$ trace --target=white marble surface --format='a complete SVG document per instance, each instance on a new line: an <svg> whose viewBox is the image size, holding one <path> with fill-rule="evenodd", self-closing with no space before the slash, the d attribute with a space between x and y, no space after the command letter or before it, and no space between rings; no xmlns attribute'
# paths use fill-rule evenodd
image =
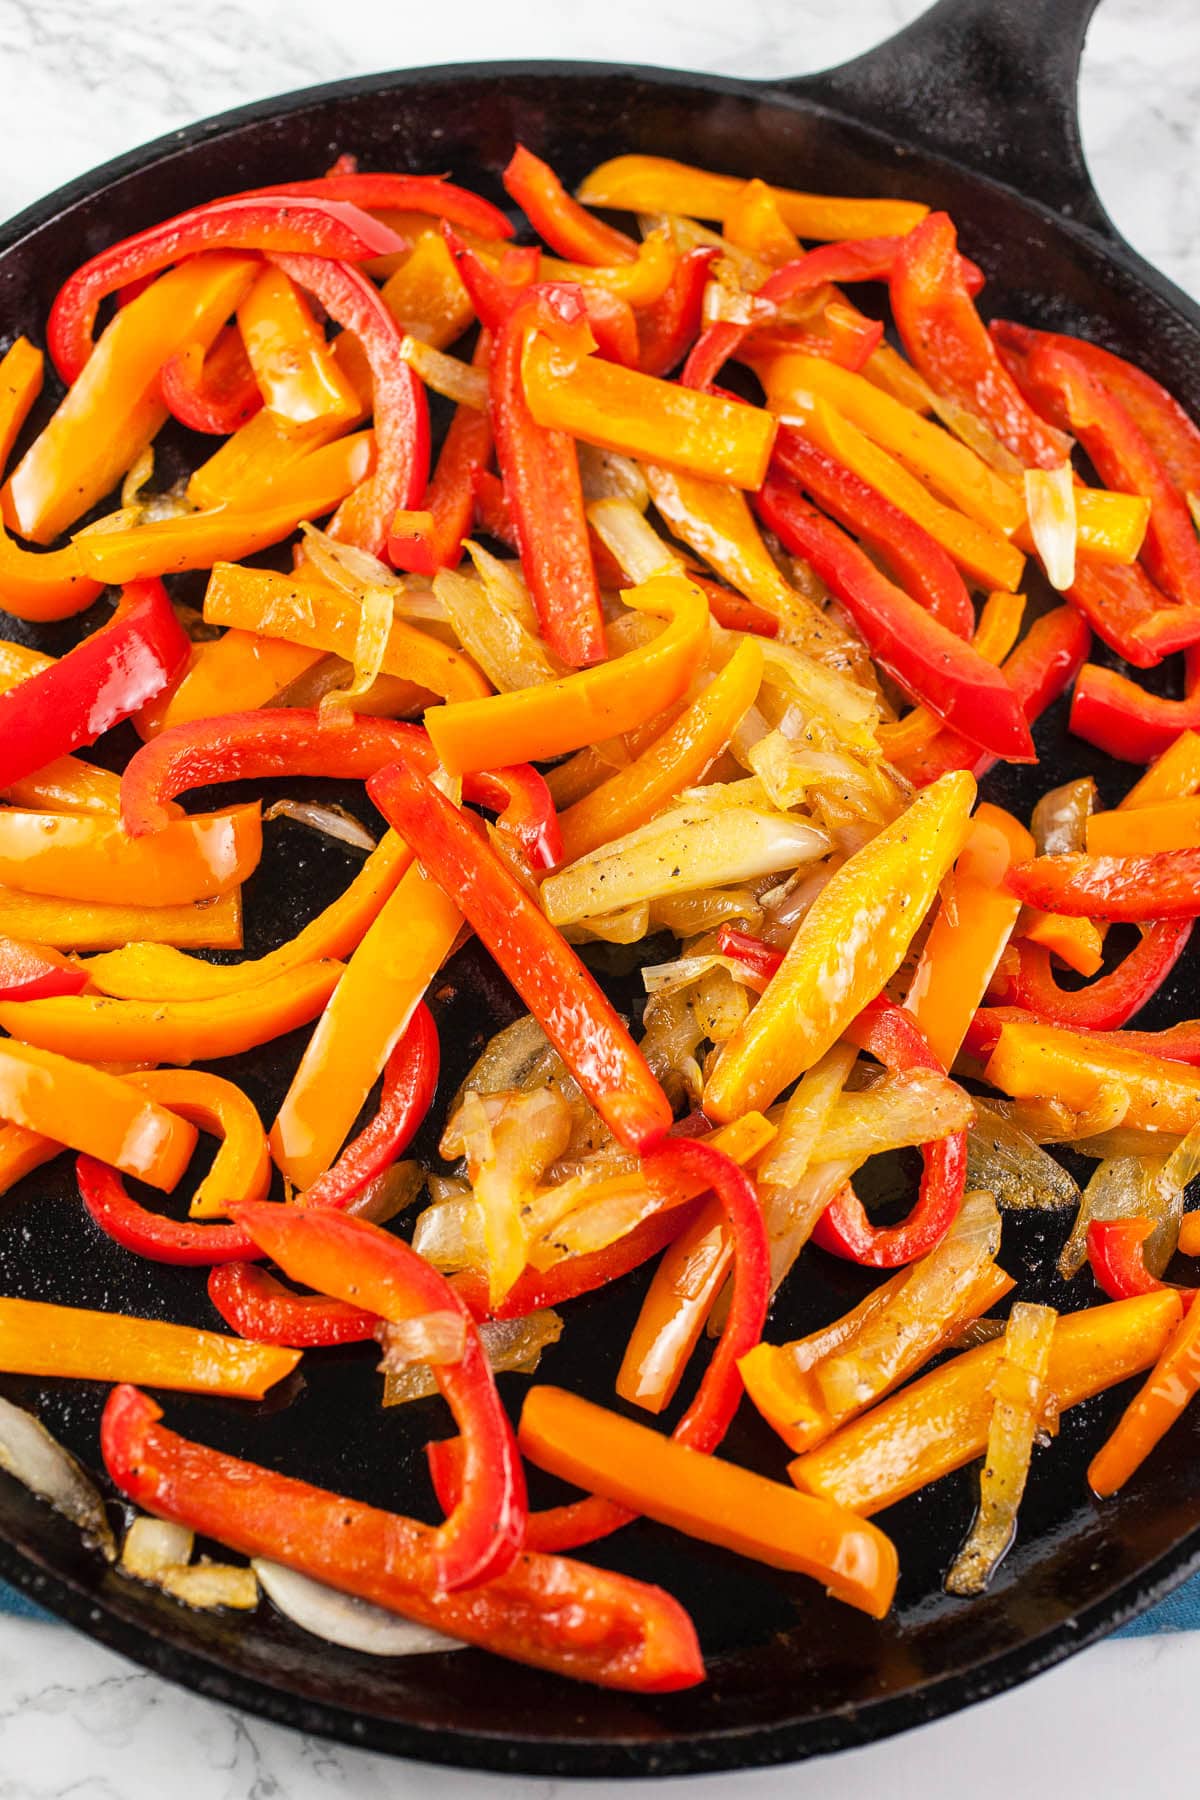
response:
<svg viewBox="0 0 1200 1800"><path fill-rule="evenodd" d="M369 70L484 57L566 56L651 62L762 78L821 67L866 48L919 12L919 0L686 0L525 1L518 7L463 0L450 12L377 0L207 0L163 0L134 10L113 0L0 0L0 217L110 156L207 113L288 88ZM549 1800L559 1783L493 1780L413 1767L299 1737L182 1693L61 1627L0 1618L0 1798L6 1800L216 1800L373 1800L382 1795L442 1800ZM798 1770L706 1779L703 1800L818 1795L937 1799L967 1790L978 1800L1020 1792L1113 1797L1165 1791L1193 1740L1200 1633L1104 1644L1012 1694L890 1743ZM1085 143L1100 193L1119 226L1142 251L1193 293L1200 293L1200 10L1197 0L1103 0L1084 61L1082 108ZM612 1796L650 1791L640 1784L589 1788Z"/></svg>

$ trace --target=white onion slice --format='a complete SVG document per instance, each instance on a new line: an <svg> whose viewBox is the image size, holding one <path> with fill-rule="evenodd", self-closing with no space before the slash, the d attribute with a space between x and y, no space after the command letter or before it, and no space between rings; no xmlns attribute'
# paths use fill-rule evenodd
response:
<svg viewBox="0 0 1200 1800"><path fill-rule="evenodd" d="M214 1563L204 1559L195 1564L190 1563L195 1534L184 1526L147 1515L136 1517L126 1536L119 1566L122 1573L160 1589L163 1593L194 1610L209 1610L220 1607L246 1611L253 1611L258 1603L258 1582L250 1566Z"/></svg>
<svg viewBox="0 0 1200 1800"><path fill-rule="evenodd" d="M1024 496L1032 538L1048 579L1057 590L1064 591L1071 587L1075 578L1077 531L1075 491L1072 467L1069 461L1052 470L1028 469L1024 471Z"/></svg>
<svg viewBox="0 0 1200 1800"><path fill-rule="evenodd" d="M251 1566L263 1589L279 1612L300 1628L331 1643L369 1655L390 1656L440 1653L465 1648L461 1641L318 1582L294 1570L264 1559L254 1559Z"/></svg>
<svg viewBox="0 0 1200 1800"><path fill-rule="evenodd" d="M282 799L271 804L263 814L264 823L282 817L308 826L318 832L355 848L370 852L377 848L377 841L357 819L340 807L288 799Z"/></svg>
<svg viewBox="0 0 1200 1800"><path fill-rule="evenodd" d="M0 1467L81 1529L86 1540L96 1546L110 1563L116 1559L116 1546L101 1496L77 1462L32 1414L0 1398Z"/></svg>

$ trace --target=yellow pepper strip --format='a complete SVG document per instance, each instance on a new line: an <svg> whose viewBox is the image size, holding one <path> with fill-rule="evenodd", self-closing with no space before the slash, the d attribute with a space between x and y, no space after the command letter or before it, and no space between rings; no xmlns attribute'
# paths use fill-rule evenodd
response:
<svg viewBox="0 0 1200 1800"><path fill-rule="evenodd" d="M342 974L342 964L327 960L285 973L244 992L189 1002L150 1002L84 994L26 1001L0 1001L0 1026L16 1039L88 1061L170 1063L216 1060L252 1049L310 1021L321 1011Z"/></svg>
<svg viewBox="0 0 1200 1800"><path fill-rule="evenodd" d="M872 383L916 412L927 415L934 411L934 396L924 379L901 354L890 345L883 343L867 359L862 371Z"/></svg>
<svg viewBox="0 0 1200 1800"><path fill-rule="evenodd" d="M815 400L824 399L877 444L903 459L920 477L971 518L1006 537L1021 527L1025 517L1024 501L1014 488L972 451L937 424L890 397L863 377L821 358L787 352L764 361L763 380L773 412L809 414Z"/></svg>
<svg viewBox="0 0 1200 1800"><path fill-rule="evenodd" d="M190 342L208 347L238 303L259 266L252 256L217 251L194 257L160 277L128 305L121 307L102 335L85 368L10 478L3 495L5 522L36 543L49 543L109 493L148 445L167 416L157 380L163 363Z"/></svg>
<svg viewBox="0 0 1200 1800"><path fill-rule="evenodd" d="M670 284L678 263L678 256L667 235L661 231L653 231L640 243L636 260L604 267L574 264L543 255L540 262L538 278L542 281L567 282L600 287L624 300L634 308L648 307L661 299Z"/></svg>
<svg viewBox="0 0 1200 1800"><path fill-rule="evenodd" d="M344 958L355 948L376 918L412 860L407 844L394 832L388 831L345 890L291 939L259 958L231 965L220 965L186 955L166 944L133 941L107 954L95 957L87 965L89 980L97 991L116 997L149 1001L195 1001L237 993L319 960Z"/></svg>
<svg viewBox="0 0 1200 1800"><path fill-rule="evenodd" d="M252 555L283 540L303 521L328 514L368 476L374 462L374 438L372 433L359 433L310 452L243 510L227 505L122 530L86 531L71 540L85 572L106 583L120 585L148 576L209 568L216 562Z"/></svg>
<svg viewBox="0 0 1200 1800"><path fill-rule="evenodd" d="M125 1079L60 1054L9 1040L0 1043L0 1118L93 1157L168 1192L182 1177L197 1143L196 1129L146 1091L138 1092Z"/></svg>
<svg viewBox="0 0 1200 1800"><path fill-rule="evenodd" d="M585 179L576 195L583 204L639 212L668 212L721 223L739 200L746 183L737 177L715 174L665 158L635 154L619 156L596 167ZM907 234L929 210L921 203L884 199L866 200L817 195L774 187L771 193L785 224L800 237L821 240Z"/></svg>
<svg viewBox="0 0 1200 1800"><path fill-rule="evenodd" d="M1020 630L1025 608L1025 597L1001 590L990 595L984 604L972 642L975 649L992 664L999 665L1013 648ZM884 755L893 762L919 753L943 727L940 720L922 705L917 705L897 722L883 721L877 729L876 736Z"/></svg>
<svg viewBox="0 0 1200 1800"><path fill-rule="evenodd" d="M917 1381L788 1466L797 1487L870 1515L980 1456L985 1449L993 1406L992 1384L1004 1349L1002 1339L963 1353ZM1159 1358L1182 1314L1178 1292L1166 1289L1062 1316L1055 1325L1047 1375L1048 1407L1060 1412L1150 1366Z"/></svg>
<svg viewBox="0 0 1200 1800"><path fill-rule="evenodd" d="M257 277L237 309L237 322L249 362L267 409L290 425L305 425L319 418L345 423L359 413L358 394L342 373L305 297L280 269L268 268Z"/></svg>
<svg viewBox="0 0 1200 1800"><path fill-rule="evenodd" d="M149 838L127 837L116 817L94 814L50 814L0 808L0 881L19 890L68 899L128 904L182 905L223 893L247 879L260 860L262 843L260 809L257 802L221 812L178 817Z"/></svg>
<svg viewBox="0 0 1200 1800"><path fill-rule="evenodd" d="M709 609L702 590L682 576L664 575L621 592L625 603L641 612L669 617L668 627L648 643L620 657L536 687L428 709L424 722L444 767L455 775L508 764L548 759L630 730L681 697L706 657L709 640Z"/></svg>
<svg viewBox="0 0 1200 1800"><path fill-rule="evenodd" d="M1047 913L1034 909L1028 909L1021 922L1018 935L1041 945L1078 973L1088 976L1098 973L1103 963L1103 934L1093 921L1082 917L1069 918L1064 915Z"/></svg>
<svg viewBox="0 0 1200 1800"><path fill-rule="evenodd" d="M0 524L0 607L15 616L44 623L82 611L98 595L101 585L84 576L72 548L42 554L18 546ZM0 474L7 462L19 432L41 390L44 372L44 355L21 336L0 360Z"/></svg>
<svg viewBox="0 0 1200 1800"><path fill-rule="evenodd" d="M988 587L1014 591L1019 587L1024 569L1024 556L1002 533L935 498L921 480L867 432L826 401L816 397L802 419L805 434L919 523L965 572L970 579ZM868 383L867 394L876 392Z"/></svg>
<svg viewBox="0 0 1200 1800"><path fill-rule="evenodd" d="M354 661L361 609L352 596L306 578L243 568L219 561L211 573L203 610L207 621L254 631ZM398 618L392 624L380 672L405 679L455 703L466 703L490 694L490 685L462 653ZM496 766L494 745L485 766Z"/></svg>
<svg viewBox="0 0 1200 1800"><path fill-rule="evenodd" d="M63 1146L55 1140L44 1135L15 1125L0 1125L0 1195L6 1193L20 1180L62 1152Z"/></svg>
<svg viewBox="0 0 1200 1800"><path fill-rule="evenodd" d="M252 710L268 704L323 657L320 651L242 630L230 630L218 639L194 644L188 666L180 679L136 714L133 722L141 738L148 739L170 726L228 713Z"/></svg>
<svg viewBox="0 0 1200 1800"><path fill-rule="evenodd" d="M1133 856L1193 847L1200 843L1200 798L1191 797L1164 801L1132 808L1092 814L1086 824L1086 850L1090 856Z"/></svg>
<svg viewBox="0 0 1200 1800"><path fill-rule="evenodd" d="M1200 1068L1107 1043L1102 1034L1077 1033L1065 1028L1013 1021L1004 1023L984 1075L987 1082L1016 1099L1037 1100L1049 1094L1073 1111L1085 1112L1104 1087L1116 1086L1129 1094L1129 1107L1121 1123L1130 1128L1186 1134L1200 1117Z"/></svg>
<svg viewBox="0 0 1200 1800"><path fill-rule="evenodd" d="M234 888L213 899L175 906L153 906L67 900L0 887L0 933L64 950L105 950L143 940L178 946L234 950L243 947L241 889Z"/></svg>
<svg viewBox="0 0 1200 1800"><path fill-rule="evenodd" d="M256 1400L296 1367L302 1351L249 1343L243 1339L163 1321L5 1297L0 1300L0 1368L8 1373L138 1385Z"/></svg>
<svg viewBox="0 0 1200 1800"><path fill-rule="evenodd" d="M271 1163L265 1131L251 1099L232 1082L209 1072L190 1069L168 1069L127 1074L122 1081L159 1105L221 1139L211 1168L198 1186L188 1209L192 1218L224 1217L230 1205L242 1200L264 1200L271 1180Z"/></svg>
<svg viewBox="0 0 1200 1800"><path fill-rule="evenodd" d="M726 746L735 727L755 699L761 681L763 661L761 646L749 637L742 642L724 669L669 729L634 760L560 816L564 862L571 862L646 822L664 804L683 789L700 781L705 771Z"/></svg>
<svg viewBox="0 0 1200 1800"><path fill-rule="evenodd" d="M593 355L583 356L564 369L562 349L540 333L529 333L522 359L522 376L526 400L536 423L545 428L560 430L600 448L649 459L712 480L756 491L765 479L778 422L764 409L639 373Z"/></svg>
<svg viewBox="0 0 1200 1800"><path fill-rule="evenodd" d="M804 918L780 966L744 1022L723 1047L704 1090L703 1111L712 1118L724 1122L752 1109L764 1110L838 1039L844 1029L894 974L966 838L977 784L966 770L945 775L918 794L912 805L844 863L825 885Z"/></svg>
<svg viewBox="0 0 1200 1800"><path fill-rule="evenodd" d="M1010 865L1028 860L1037 852L1032 836L1012 815L986 802L976 811L960 856L942 888L940 904L905 999L934 1051L946 1068L952 1067L975 1011L982 1001L1021 912L1021 904L1005 885L1005 875Z"/></svg>
<svg viewBox="0 0 1200 1800"><path fill-rule="evenodd" d="M775 266L794 260L802 254L802 248L795 233L784 220L774 193L764 181L755 178L747 182L725 216L722 233L729 242Z"/></svg>
<svg viewBox="0 0 1200 1800"><path fill-rule="evenodd" d="M1200 733L1190 730L1182 733L1150 766L1119 804L1121 810L1145 807L1175 800L1190 798L1200 793Z"/></svg>
<svg viewBox="0 0 1200 1800"><path fill-rule="evenodd" d="M380 296L404 331L414 338L439 350L447 348L471 325L475 316L471 300L440 232L426 229L419 234L411 252L386 279Z"/></svg>
<svg viewBox="0 0 1200 1800"><path fill-rule="evenodd" d="M289 1180L303 1191L333 1163L383 1067L453 945L463 923L460 912L417 865L407 871L352 954L344 974L313 1033L270 1133L272 1155Z"/></svg>
<svg viewBox="0 0 1200 1800"><path fill-rule="evenodd" d="M1099 562L1130 564L1138 558L1150 517L1150 502L1141 496L1077 486L1074 493L1076 516L1076 549L1078 554ZM1033 553L1035 546L1027 524L1016 533L1015 540L1026 553Z"/></svg>

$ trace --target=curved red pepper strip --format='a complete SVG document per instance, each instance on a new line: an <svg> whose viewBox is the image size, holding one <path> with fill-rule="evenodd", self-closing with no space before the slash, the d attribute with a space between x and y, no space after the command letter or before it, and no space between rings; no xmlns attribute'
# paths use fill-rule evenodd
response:
<svg viewBox="0 0 1200 1800"><path fill-rule="evenodd" d="M1156 665L1166 652L1147 640L1145 633L1167 608L1182 615L1192 610L1172 606L1166 595L1155 586L1139 563L1126 565L1097 563L1081 559L1077 564L1074 581L1066 596L1103 640L1134 666L1145 669Z"/></svg>
<svg viewBox="0 0 1200 1800"><path fill-rule="evenodd" d="M494 446L488 412L462 404L457 407L444 440L421 509L431 517L431 528L414 530L410 521L402 534L390 529L386 553L393 567L429 576L444 568L455 568L462 557L463 540L469 533L473 520L480 477L486 469ZM490 366L491 334L482 330L471 363L485 374Z"/></svg>
<svg viewBox="0 0 1200 1800"><path fill-rule="evenodd" d="M403 1241L366 1222L329 1209L245 1203L235 1209L236 1220L291 1278L332 1297L367 1306L382 1318L399 1321L446 1310L462 1316L466 1343L459 1361L433 1366L434 1377L458 1424L467 1449L463 1501L434 1535L434 1558L439 1589L453 1590L497 1576L510 1566L523 1545L526 1516L525 1481L512 1429L499 1398L488 1358L467 1308L442 1276Z"/></svg>
<svg viewBox="0 0 1200 1800"><path fill-rule="evenodd" d="M456 224L489 239L505 239L513 236L514 227L502 211L481 196L447 181L445 177L333 169L323 177L245 191L236 198L275 198L310 197L347 202L367 212L388 211L421 213Z"/></svg>
<svg viewBox="0 0 1200 1800"><path fill-rule="evenodd" d="M1145 1265L1143 1245L1155 1227L1155 1221L1144 1215L1121 1219L1089 1222L1087 1238L1088 1256L1094 1278L1106 1295L1115 1300L1155 1292L1176 1284L1165 1283L1151 1274ZM1185 1311L1189 1310L1196 1293L1195 1289L1176 1288L1181 1295Z"/></svg>
<svg viewBox="0 0 1200 1800"><path fill-rule="evenodd" d="M173 1218L152 1212L129 1195L119 1171L89 1156L79 1155L75 1165L82 1202L92 1219L107 1236L127 1249L150 1260L180 1266L205 1266L222 1262L254 1259L260 1254L248 1233L239 1224L217 1224Z"/></svg>
<svg viewBox="0 0 1200 1800"><path fill-rule="evenodd" d="M476 521L481 529L514 551L518 550L517 533L507 495L501 479L490 471L482 471L477 482L475 505Z"/></svg>
<svg viewBox="0 0 1200 1800"><path fill-rule="evenodd" d="M1116 1029L1105 1031L1073 1026L1080 1037L1117 1049L1131 1050L1200 1067L1200 1021L1185 1021L1159 1032ZM1034 1024L1054 1022L1014 1006L990 1006L977 1009L964 1040L964 1051L979 1062L986 1062L995 1048L1004 1023Z"/></svg>
<svg viewBox="0 0 1200 1800"><path fill-rule="evenodd" d="M191 355L183 351L170 359L159 373L163 399L173 417L188 429L211 435L230 435L263 407L263 399L236 326L227 328L218 338L214 347L205 358L199 346L192 346Z"/></svg>
<svg viewBox="0 0 1200 1800"><path fill-rule="evenodd" d="M967 1132L961 1130L922 1146L924 1168L917 1202L902 1224L888 1228L873 1227L849 1182L822 1215L813 1233L813 1241L823 1248L845 1258L873 1268L900 1268L932 1249L950 1229L960 1209L965 1188L967 1164ZM863 1011L844 1034L848 1039L895 1071L917 1067L945 1073L912 1015L881 996Z"/></svg>
<svg viewBox="0 0 1200 1800"><path fill-rule="evenodd" d="M1187 946L1193 923L1190 919L1151 923L1134 949L1116 969L1074 990L1063 989L1056 979L1050 954L1044 946L1020 939L1013 941L1015 966L1002 975L998 1000L1033 1013L1049 1022L1073 1028L1081 1027L1104 1031L1119 1027L1143 1007L1164 983Z"/></svg>
<svg viewBox="0 0 1200 1800"><path fill-rule="evenodd" d="M701 330L703 321L703 299L710 265L719 253L716 247L705 246L688 251L679 260L666 290L653 305L639 310L636 316L639 350L638 366L642 373L663 379L673 372L684 359Z"/></svg>
<svg viewBox="0 0 1200 1800"><path fill-rule="evenodd" d="M773 639L779 635L779 621L754 602L707 577L691 574L690 578L708 597L712 618L725 629L744 632Z"/></svg>
<svg viewBox="0 0 1200 1800"><path fill-rule="evenodd" d="M47 668L26 678L0 696L0 788L5 788L57 758L89 744L163 691L189 658L191 646L173 612L162 583L156 578L127 584L112 619Z"/></svg>
<svg viewBox="0 0 1200 1800"><path fill-rule="evenodd" d="M1117 758L1143 764L1156 759L1185 730L1200 729L1200 654L1193 649L1185 653L1185 698L1177 700L1146 692L1120 672L1089 663L1081 669L1072 700L1070 728L1073 733Z"/></svg>
<svg viewBox="0 0 1200 1800"><path fill-rule="evenodd" d="M327 197L297 197L285 207L275 199L248 194L194 208L121 241L86 261L63 285L53 303L47 326L47 345L59 375L68 385L76 379L92 354L95 316L103 298L194 254L216 248L293 252L350 263L403 250L406 242L356 206Z"/></svg>
<svg viewBox="0 0 1200 1800"><path fill-rule="evenodd" d="M27 1000L49 998L79 993L87 985L88 977L86 969L70 962L52 949L43 946L27 944L8 938L0 938L0 998L7 1000Z"/></svg>
<svg viewBox="0 0 1200 1800"><path fill-rule="evenodd" d="M594 217L567 192L552 168L519 143L502 177L507 194L521 207L534 231L558 255L573 262L597 266L636 261L638 246L628 235Z"/></svg>
<svg viewBox="0 0 1200 1800"><path fill-rule="evenodd" d="M377 1316L344 1301L330 1299L323 1295L294 1293L254 1263L236 1261L213 1267L206 1284L209 1298L222 1319L238 1334L249 1341L303 1349L366 1341L376 1337L381 1322Z"/></svg>
<svg viewBox="0 0 1200 1800"><path fill-rule="evenodd" d="M428 1007L421 1001L385 1065L379 1110L360 1134L345 1149L336 1162L305 1191L302 1205L342 1208L371 1181L388 1169L402 1153L422 1123L432 1103L438 1081L440 1054L437 1028Z"/></svg>
<svg viewBox="0 0 1200 1800"><path fill-rule="evenodd" d="M718 931L718 949L720 953L737 959L764 985L776 973L784 958L783 952L767 944L762 939L724 924Z"/></svg>
<svg viewBox="0 0 1200 1800"><path fill-rule="evenodd" d="M506 251L499 274L494 270L448 226L443 226L443 237L482 326L494 335L500 334L519 303L525 301L536 283L538 292L563 297L562 306L577 320L581 308L601 357L629 367L638 367L639 349L637 321L628 301L597 286L584 287L574 283L537 283L541 255L535 247L510 246ZM561 331L564 319L553 319L548 329Z"/></svg>
<svg viewBox="0 0 1200 1800"><path fill-rule="evenodd" d="M1008 868L1005 883L1022 901L1048 911L1120 922L1189 920L1200 914L1200 846L1136 856L1089 856L1080 852L1039 858Z"/></svg>

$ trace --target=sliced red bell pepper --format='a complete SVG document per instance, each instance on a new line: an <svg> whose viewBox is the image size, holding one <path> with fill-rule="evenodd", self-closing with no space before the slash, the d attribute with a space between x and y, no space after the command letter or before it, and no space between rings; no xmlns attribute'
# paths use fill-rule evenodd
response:
<svg viewBox="0 0 1200 1800"><path fill-rule="evenodd" d="M778 636L781 621L754 602L707 577L693 574L689 577L700 587L708 598L711 616L719 625L728 630L745 632L773 639Z"/></svg>
<svg viewBox="0 0 1200 1800"><path fill-rule="evenodd" d="M177 421L189 429L212 435L229 436L263 407L263 398L236 325L226 328L206 357L200 344L193 344L169 360L161 369L160 384L164 402Z"/></svg>
<svg viewBox="0 0 1200 1800"><path fill-rule="evenodd" d="M1182 615L1189 610L1173 605L1137 562L1128 565L1081 560L1077 561L1074 581L1066 596L1101 638L1136 668L1154 667L1167 652L1146 639L1145 629L1153 627L1165 610ZM1193 639L1197 630L1193 621Z"/></svg>
<svg viewBox="0 0 1200 1800"><path fill-rule="evenodd" d="M893 313L905 350L921 374L940 394L957 400L986 423L993 433L1024 465L1049 469L1060 466L1070 456L1070 440L1034 412L1003 363L978 314L961 272L955 227L946 212L931 213L903 239L895 260L889 288Z"/></svg>
<svg viewBox="0 0 1200 1800"><path fill-rule="evenodd" d="M704 293L711 264L718 254L717 248L704 246L689 251L679 259L670 283L658 301L638 311L636 322L639 342L638 366L643 373L662 379L673 372L686 357L702 326Z"/></svg>
<svg viewBox="0 0 1200 1800"><path fill-rule="evenodd" d="M420 531L390 529L387 555L394 567L429 576L441 568L456 568L462 554L463 539L471 531L479 480L491 457L493 440L488 411L459 404L448 429L421 510L429 514L431 526ZM482 330L472 360L473 367L486 373L490 365L491 335Z"/></svg>
<svg viewBox="0 0 1200 1800"><path fill-rule="evenodd" d="M193 254L218 247L296 253L350 263L403 250L405 241L352 203L321 196L295 197L292 204L282 206L276 196L245 195L197 207L123 240L90 258L65 282L53 302L47 326L47 345L60 377L69 385L76 379L92 354L95 317L102 299Z"/></svg>
<svg viewBox="0 0 1200 1800"><path fill-rule="evenodd" d="M367 211L423 213L464 228L490 240L511 238L514 227L502 211L478 194L449 182L445 177L384 172L362 172L334 167L323 177L246 191L236 198L268 198L313 197L345 202Z"/></svg>
<svg viewBox="0 0 1200 1800"><path fill-rule="evenodd" d="M1125 922L1188 920L1200 915L1200 846L1139 856L1091 856L1080 853L1043 857L1009 868L1006 883L1025 903L1056 913Z"/></svg>
<svg viewBox="0 0 1200 1800"><path fill-rule="evenodd" d="M1012 944L1014 964L1002 978L998 999L1028 1011L1050 1022L1074 1028L1109 1030L1123 1025L1158 991L1187 947L1192 928L1191 919L1151 923L1138 944L1114 971L1074 990L1062 989L1055 976L1049 950L1038 944L1016 938Z"/></svg>
<svg viewBox="0 0 1200 1800"><path fill-rule="evenodd" d="M1143 1245L1155 1227L1155 1221L1144 1216L1110 1220L1092 1220L1088 1226L1087 1241L1088 1257L1094 1278L1105 1294L1117 1300L1158 1291L1172 1285L1162 1282L1146 1268ZM1196 1289L1180 1289L1185 1310L1191 1307Z"/></svg>
<svg viewBox="0 0 1200 1800"><path fill-rule="evenodd" d="M512 1429L498 1395L490 1364L469 1311L442 1275L402 1240L365 1221L330 1210L251 1203L234 1209L237 1221L288 1276L313 1289L367 1308L386 1320L397 1323L444 1310L461 1316L467 1333L461 1359L433 1366L434 1377L458 1424L467 1450L462 1503L433 1535L433 1556L438 1590L451 1591L487 1580L509 1569L523 1544L526 1518L525 1483Z"/></svg>
<svg viewBox="0 0 1200 1800"><path fill-rule="evenodd" d="M792 485L772 473L758 496L759 512L789 550L805 558L853 618L871 654L892 677L952 728L984 749L1012 761L1036 761L1033 744L1019 698L1002 673L886 578L851 538L808 503Z"/></svg>
<svg viewBox="0 0 1200 1800"><path fill-rule="evenodd" d="M784 959L784 953L767 944L761 938L724 924L718 931L718 949L720 953L736 959L764 985L776 972Z"/></svg>
<svg viewBox="0 0 1200 1800"><path fill-rule="evenodd" d="M967 1133L957 1132L923 1146L924 1168L917 1202L903 1223L887 1229L873 1226L849 1182L823 1213L813 1233L813 1241L833 1253L874 1268L899 1268L930 1251L950 1229L961 1207L967 1172ZM846 1034L849 1041L868 1051L892 1071L922 1068L945 1073L912 1015L881 996L862 1012Z"/></svg>
<svg viewBox="0 0 1200 1800"><path fill-rule="evenodd" d="M638 245L624 233L594 217L569 194L551 167L519 143L502 177L507 193L524 212L535 233L561 257L573 262L597 266L636 261Z"/></svg>
<svg viewBox="0 0 1200 1800"><path fill-rule="evenodd" d="M346 1302L321 1295L294 1293L257 1265L241 1260L214 1266L206 1283L209 1298L222 1319L238 1334L249 1341L304 1349L367 1341L377 1336L381 1322L377 1315Z"/></svg>
<svg viewBox="0 0 1200 1800"><path fill-rule="evenodd" d="M513 550L518 551L517 533L506 491L500 478L489 470L480 474L477 484L475 512L478 527Z"/></svg>
<svg viewBox="0 0 1200 1800"><path fill-rule="evenodd" d="M539 1022L591 1101L620 1142L644 1154L671 1128L671 1106L617 1014L569 945L475 827L410 761L400 761L370 778L369 796L408 843L430 877L452 898Z"/></svg>
<svg viewBox="0 0 1200 1800"><path fill-rule="evenodd" d="M130 1195L118 1170L89 1156L79 1155L75 1165L81 1197L90 1217L108 1237L134 1253L154 1261L180 1266L206 1266L218 1263L253 1259L260 1254L249 1234L238 1224L215 1224L174 1218L149 1211Z"/></svg>
<svg viewBox="0 0 1200 1800"><path fill-rule="evenodd" d="M304 1191L303 1205L342 1208L372 1180L384 1172L402 1154L427 1114L436 1090L440 1059L438 1032L428 1007L422 1001L385 1065L380 1106L374 1118L343 1151L335 1164Z"/></svg>
<svg viewBox="0 0 1200 1800"><path fill-rule="evenodd" d="M1111 1046L1114 1050L1129 1050L1200 1067L1200 1021L1186 1021L1162 1031L1133 1031L1117 1029L1100 1031L1076 1027L1078 1036ZM1005 1023L1037 1023L1036 1014L1011 1006L987 1006L977 1010L963 1046L978 1061L986 1061L994 1050L1002 1028Z"/></svg>
<svg viewBox="0 0 1200 1800"><path fill-rule="evenodd" d="M540 259L536 246L512 246L506 251L499 271L495 270L448 225L443 223L442 236L483 328L494 335L502 325L525 290L537 281Z"/></svg>
<svg viewBox="0 0 1200 1800"><path fill-rule="evenodd" d="M41 999L78 993L88 984L88 974L85 967L71 961L53 948L0 937L0 999L9 1000Z"/></svg>
<svg viewBox="0 0 1200 1800"><path fill-rule="evenodd" d="M775 460L784 473L800 485L825 512L879 554L911 598L919 602L941 624L960 638L969 639L975 630L975 612L964 581L945 550L910 516L793 426L782 425L776 441Z"/></svg>
<svg viewBox="0 0 1200 1800"><path fill-rule="evenodd" d="M148 1396L126 1384L111 1393L101 1422L101 1449L109 1475L123 1494L150 1513L173 1520L247 1555L278 1560L319 1581L518 1661L609 1687L648 1692L667 1691L695 1684L705 1673L694 1630L684 1610L664 1591L620 1575L561 1559L523 1554L503 1576L461 1594L438 1591L431 1578L433 1530L401 1515L389 1513L185 1440L160 1426L161 1411Z"/></svg>
<svg viewBox="0 0 1200 1800"><path fill-rule="evenodd" d="M1173 699L1146 692L1126 676L1114 670L1089 663L1079 673L1072 700L1070 728L1078 736L1117 758L1145 764L1162 754L1183 731L1200 729L1200 652L1188 650L1185 660L1185 698Z"/></svg>
<svg viewBox="0 0 1200 1800"><path fill-rule="evenodd" d="M91 743L163 691L189 660L191 645L174 614L161 581L154 579L127 585L112 620L54 663L0 694L0 788L5 788L62 756Z"/></svg>

